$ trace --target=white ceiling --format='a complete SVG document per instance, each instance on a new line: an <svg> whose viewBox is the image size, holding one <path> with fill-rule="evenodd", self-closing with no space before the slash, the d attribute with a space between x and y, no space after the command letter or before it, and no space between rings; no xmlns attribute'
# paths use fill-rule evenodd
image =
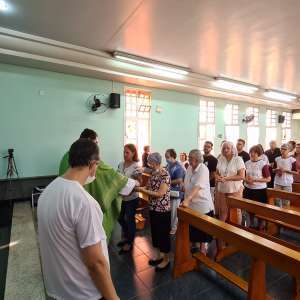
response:
<svg viewBox="0 0 300 300"><path fill-rule="evenodd" d="M300 26L300 0L190 0L59 0L8 0L12 11L0 14L0 26L97 50L110 51L118 50L190 68L196 73L214 76L220 75L257 84L263 87L280 89L300 94L300 36L297 31Z"/></svg>

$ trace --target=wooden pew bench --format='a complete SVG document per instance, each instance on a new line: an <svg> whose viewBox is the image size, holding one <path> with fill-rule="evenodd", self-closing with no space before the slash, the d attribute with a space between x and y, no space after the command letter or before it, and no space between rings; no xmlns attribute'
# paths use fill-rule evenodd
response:
<svg viewBox="0 0 300 300"><path fill-rule="evenodd" d="M288 208L295 210L300 210L300 193L291 192L283 191L284 190L270 189L268 187L267 192L267 194L268 204L275 205L275 199L282 199L289 200L290 202L290 207Z"/></svg>
<svg viewBox="0 0 300 300"><path fill-rule="evenodd" d="M290 206L286 209L288 210L300 212L300 193L289 192L275 189L267 189L267 196L268 204L275 206L275 200L278 199L282 199L289 200L290 202ZM296 231L300 232L300 226L295 226L289 222L285 222L281 220L277 220L271 217L272 218L268 218L264 219L269 222L268 227L269 234L271 234L275 235L279 233L279 226L283 227Z"/></svg>
<svg viewBox="0 0 300 300"><path fill-rule="evenodd" d="M188 208L178 208L178 217L179 221L176 236L176 248L173 272L173 277L176 278L189 271L198 270L198 264L202 263L215 271L243 290L248 292L248 299L254 300L266 299L265 264L267 263L277 268L294 276L298 282L300 275L300 252L240 228L205 215L202 215ZM248 283L221 265L200 253L196 253L193 257L190 251L189 228L189 224L215 237L223 240L253 258L249 282Z"/></svg>
<svg viewBox="0 0 300 300"><path fill-rule="evenodd" d="M277 222L281 224L285 224L287 226L300 229L300 214L299 210L294 210L285 208L281 208L274 205L262 203L243 198L237 197L229 197L226 199L229 207L242 209L254 214L260 218L267 220L271 220L273 222Z"/></svg>
<svg viewBox="0 0 300 300"><path fill-rule="evenodd" d="M231 207L242 209L257 216L258 216L262 219L266 219L280 223L287 224L292 227L296 228L300 228L300 212L282 208L275 206L261 203L247 199L238 197L228 197L227 200L228 205ZM272 235L268 234L268 232L260 231L246 227L235 224L231 224L233 225L263 237L291 248L300 252L300 247L288 242L284 241L279 238Z"/></svg>
<svg viewBox="0 0 300 300"><path fill-rule="evenodd" d="M283 224L287 225L292 228L300 228L300 212L282 208L273 205L265 204L250 200L238 197L228 197L227 200L228 205L232 208L237 208L242 209L257 216L262 219L269 220L274 224L274 219L277 224ZM260 231L235 224L232 225L238 227L272 241L287 247L296 251L300 254L300 247L290 242L285 241L277 237L271 235L266 232ZM300 298L300 282L294 277L294 294L296 299Z"/></svg>
<svg viewBox="0 0 300 300"><path fill-rule="evenodd" d="M296 193L300 193L300 183L293 183L292 186L292 191Z"/></svg>

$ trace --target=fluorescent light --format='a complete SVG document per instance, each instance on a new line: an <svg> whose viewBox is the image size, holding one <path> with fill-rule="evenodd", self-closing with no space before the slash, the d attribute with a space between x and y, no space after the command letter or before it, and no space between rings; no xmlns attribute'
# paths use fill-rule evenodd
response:
<svg viewBox="0 0 300 300"><path fill-rule="evenodd" d="M182 79L185 77L181 74L180 74L168 71L161 69L155 68L151 68L150 71L150 73L156 75L166 77L177 79Z"/></svg>
<svg viewBox="0 0 300 300"><path fill-rule="evenodd" d="M161 63L153 60L124 53L120 52L114 52L113 54L115 58L137 64L143 65L154 68L166 71L183 75L187 75L189 73L188 69L183 68L171 65Z"/></svg>
<svg viewBox="0 0 300 300"><path fill-rule="evenodd" d="M297 96L292 94L285 93L272 90L268 90L263 93L263 94L265 97L270 98L275 100L284 101L288 101L286 102L292 101L297 99Z"/></svg>
<svg viewBox="0 0 300 300"><path fill-rule="evenodd" d="M216 87L223 89L230 90L243 93L251 94L257 91L258 89L258 87L253 85L236 81L222 78L217 78L212 84Z"/></svg>
<svg viewBox="0 0 300 300"><path fill-rule="evenodd" d="M0 0L0 11L7 11L8 10L8 6L6 2L2 0Z"/></svg>

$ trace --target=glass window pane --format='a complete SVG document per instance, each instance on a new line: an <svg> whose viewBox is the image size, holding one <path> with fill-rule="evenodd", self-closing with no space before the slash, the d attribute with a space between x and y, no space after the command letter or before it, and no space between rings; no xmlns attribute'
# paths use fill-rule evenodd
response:
<svg viewBox="0 0 300 300"><path fill-rule="evenodd" d="M127 120L126 125L126 138L131 139L136 139L137 128L137 124L136 120Z"/></svg>
<svg viewBox="0 0 300 300"><path fill-rule="evenodd" d="M225 124L231 124L232 122L232 111L231 106L232 105L228 104L225 106L224 113L224 120Z"/></svg>
<svg viewBox="0 0 300 300"><path fill-rule="evenodd" d="M248 150L253 146L258 144L259 142L259 127L249 126L247 128L247 146Z"/></svg>
<svg viewBox="0 0 300 300"><path fill-rule="evenodd" d="M239 137L239 126L231 126L227 125L226 127L225 125L225 140L233 142L235 144L237 140Z"/></svg>
<svg viewBox="0 0 300 300"><path fill-rule="evenodd" d="M282 143L287 143L290 139L291 141L291 129L289 128L283 128L282 131Z"/></svg>
<svg viewBox="0 0 300 300"><path fill-rule="evenodd" d="M125 134L124 143L132 143L138 146L139 154L142 154L143 147L146 145L150 145L150 132L151 98L149 93L147 92L131 89L133 90L125 90Z"/></svg>
<svg viewBox="0 0 300 300"><path fill-rule="evenodd" d="M265 145L267 150L269 147L269 145L270 141L275 140L276 142L277 138L277 128L275 127L267 127L266 130L266 138Z"/></svg>

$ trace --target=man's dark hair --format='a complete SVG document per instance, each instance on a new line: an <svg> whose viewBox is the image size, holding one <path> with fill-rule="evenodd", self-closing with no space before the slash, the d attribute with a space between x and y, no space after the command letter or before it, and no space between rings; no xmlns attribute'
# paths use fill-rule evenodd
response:
<svg viewBox="0 0 300 300"><path fill-rule="evenodd" d="M72 144L70 149L69 152L69 164L72 168L76 167L80 167L89 166L90 162L94 160L100 161L99 154L99 150L98 146L94 142L89 139L85 138L81 138L83 139L79 139Z"/></svg>
<svg viewBox="0 0 300 300"><path fill-rule="evenodd" d="M80 139L84 139L84 138L86 139L95 140L98 136L96 132L94 130L86 128L87 129L84 129L80 135Z"/></svg>
<svg viewBox="0 0 300 300"><path fill-rule="evenodd" d="M177 154L175 150L173 149L168 149L167 148L166 153L169 153L170 156L175 159L177 158Z"/></svg>
<svg viewBox="0 0 300 300"><path fill-rule="evenodd" d="M243 143L244 147L245 146L245 142L246 143L244 139L239 138L237 141Z"/></svg>
<svg viewBox="0 0 300 300"><path fill-rule="evenodd" d="M287 143L290 144L291 144L293 148L293 150L296 146L296 142L292 140L291 140Z"/></svg>
<svg viewBox="0 0 300 300"><path fill-rule="evenodd" d="M213 143L210 141L205 141L204 145L205 144L207 143L210 144L213 149Z"/></svg>

